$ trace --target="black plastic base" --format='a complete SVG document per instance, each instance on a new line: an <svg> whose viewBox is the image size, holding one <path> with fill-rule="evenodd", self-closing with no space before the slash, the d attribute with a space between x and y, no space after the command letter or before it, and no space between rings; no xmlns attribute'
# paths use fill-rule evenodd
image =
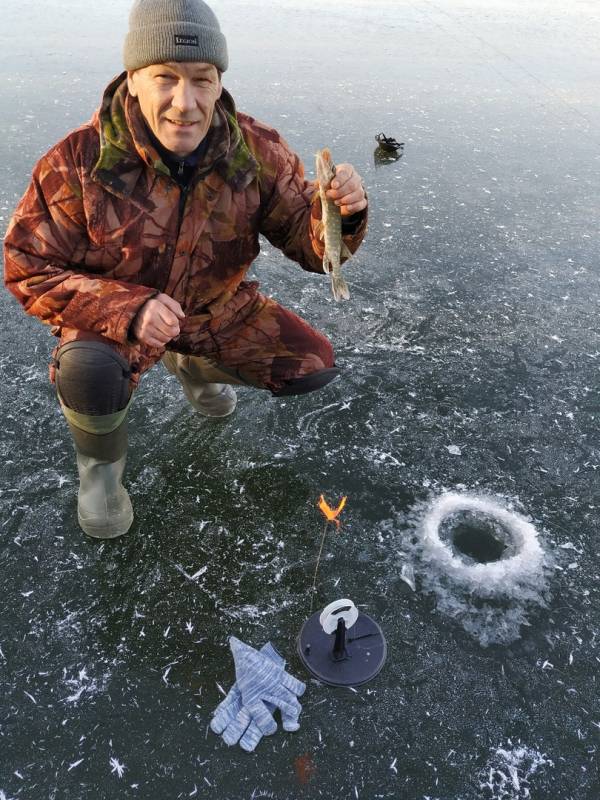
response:
<svg viewBox="0 0 600 800"><path fill-rule="evenodd" d="M358 619L346 635L346 655L343 660L335 661L333 655L335 634L325 634L319 620L321 612L317 612L305 622L297 641L297 651L302 661L310 673L324 683L334 686L357 686L367 682L373 678L381 671L387 657L387 644L380 626L366 614L360 613Z"/></svg>

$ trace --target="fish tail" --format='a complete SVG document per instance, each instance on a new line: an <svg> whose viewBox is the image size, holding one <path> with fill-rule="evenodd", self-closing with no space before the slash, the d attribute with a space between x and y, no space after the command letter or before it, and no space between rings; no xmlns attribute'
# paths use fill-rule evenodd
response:
<svg viewBox="0 0 600 800"><path fill-rule="evenodd" d="M333 296L336 301L343 300L349 300L350 298L349 288L341 273L337 270L331 270L331 276L332 290Z"/></svg>

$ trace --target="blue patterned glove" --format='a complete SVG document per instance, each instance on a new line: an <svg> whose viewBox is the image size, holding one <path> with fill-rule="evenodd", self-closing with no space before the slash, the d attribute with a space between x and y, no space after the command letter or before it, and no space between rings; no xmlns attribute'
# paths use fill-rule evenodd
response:
<svg viewBox="0 0 600 800"><path fill-rule="evenodd" d="M273 705L281 710L283 728L287 731L294 731L299 729L298 719L302 707L296 698L305 692L305 684L295 678L285 671L285 664L275 662L234 637L230 637L230 643L235 665L237 684L242 696L242 714L250 716L251 720L256 724L263 735L269 735L277 731L277 725L269 709Z"/></svg>
<svg viewBox="0 0 600 800"><path fill-rule="evenodd" d="M248 713L242 710L242 696L236 681L227 695L214 711L210 726L212 731L221 735L225 743L230 746L239 742L240 746L248 752L253 751L262 737L261 731ZM266 643L259 652L275 663L285 668L285 661L270 643ZM275 709L274 705L267 703L268 710L273 713Z"/></svg>

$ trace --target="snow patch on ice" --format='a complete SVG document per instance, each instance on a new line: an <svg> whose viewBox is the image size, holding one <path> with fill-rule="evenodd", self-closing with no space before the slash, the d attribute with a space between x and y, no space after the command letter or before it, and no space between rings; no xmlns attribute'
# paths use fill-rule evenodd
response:
<svg viewBox="0 0 600 800"><path fill-rule="evenodd" d="M532 798L530 780L539 770L545 767L553 767L554 763L547 756L534 749L520 743L515 746L509 739L507 745L498 747L492 750L486 766L479 777L479 788L485 792L484 797L490 800L526 800Z"/></svg>
<svg viewBox="0 0 600 800"><path fill-rule="evenodd" d="M95 678L88 676L86 667L84 667L79 669L76 676L72 677L67 677L67 670L63 668L63 682L71 693L63 699L63 702L70 704L76 704L84 697L96 696L104 692L108 683L110 678L110 674L106 674L100 678Z"/></svg>
<svg viewBox="0 0 600 800"><path fill-rule="evenodd" d="M127 769L126 765L119 762L117 758L113 757L110 758L111 774L116 773L119 778L122 778L126 769Z"/></svg>

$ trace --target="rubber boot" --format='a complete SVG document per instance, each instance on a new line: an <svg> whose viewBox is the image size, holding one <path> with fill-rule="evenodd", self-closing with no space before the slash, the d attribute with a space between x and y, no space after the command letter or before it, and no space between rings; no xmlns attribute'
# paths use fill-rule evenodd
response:
<svg viewBox="0 0 600 800"><path fill-rule="evenodd" d="M102 539L116 538L126 533L130 528L134 518L132 505L127 491L122 484L122 479L126 462L127 442L127 416L123 418L118 427L110 432L101 434L91 433L74 424L72 418L76 413L69 410L68 424L74 440L80 483L78 494L78 520L81 528L90 537ZM86 416L90 423L89 427L97 430L98 426L116 416L99 417L76 414L79 422L86 423Z"/></svg>
<svg viewBox="0 0 600 800"><path fill-rule="evenodd" d="M181 384L186 397L195 410L208 417L225 417L233 413L237 404L237 396L235 391L228 383L212 382L205 378L221 376L236 383L242 383L211 364L208 360L201 357L187 356L169 351L163 356L162 361L165 367L171 374L175 375Z"/></svg>

